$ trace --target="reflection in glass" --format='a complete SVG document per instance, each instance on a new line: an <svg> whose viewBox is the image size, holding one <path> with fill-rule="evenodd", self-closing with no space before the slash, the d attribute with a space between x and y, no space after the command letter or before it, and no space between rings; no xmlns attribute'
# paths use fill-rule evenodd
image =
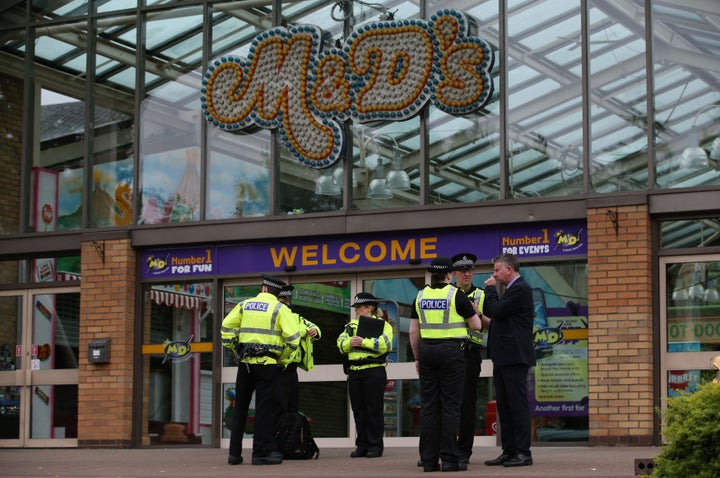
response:
<svg viewBox="0 0 720 478"><path fill-rule="evenodd" d="M64 293L62 294L47 294L33 295L32 300L33 328L32 343L36 346L32 352L32 358L35 362L36 370L78 369L79 349L79 331L80 293Z"/></svg>
<svg viewBox="0 0 720 478"><path fill-rule="evenodd" d="M58 230L77 229L82 227L83 196L84 150L86 133L84 123L85 103L81 101L43 89L41 95L40 122L41 133L40 142L40 154L35 157L32 172L32 194L29 224L32 230L38 232L50 232Z"/></svg>
<svg viewBox="0 0 720 478"><path fill-rule="evenodd" d="M55 439L78 438L78 385L33 385L30 406L30 438L37 439Z"/></svg>
<svg viewBox="0 0 720 478"><path fill-rule="evenodd" d="M239 136L213 128L208 137L208 158L207 219L216 219L267 216L270 212L270 131L258 131L250 135Z"/></svg>
<svg viewBox="0 0 720 478"><path fill-rule="evenodd" d="M720 328L717 317L720 312L720 299L717 294L720 287L720 262L693 262L685 263L668 264L665 273L668 286L666 291L667 315L667 330L668 352L695 352L720 350L718 339Z"/></svg>
<svg viewBox="0 0 720 478"><path fill-rule="evenodd" d="M0 405L4 411L0 415L0 439L18 439L20 430L20 422L19 418L20 414L21 400L20 387L14 386L0 386Z"/></svg>
<svg viewBox="0 0 720 478"><path fill-rule="evenodd" d="M22 368L22 356L18 354L18 347L21 346L22 320L22 298L17 296L0 296L0 316L2 319L2 327L0 327L0 373L4 371L14 371Z"/></svg>

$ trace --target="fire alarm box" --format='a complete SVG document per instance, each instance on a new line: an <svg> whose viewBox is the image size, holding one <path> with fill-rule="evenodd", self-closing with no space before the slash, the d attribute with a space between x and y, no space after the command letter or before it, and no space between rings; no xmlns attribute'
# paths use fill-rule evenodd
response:
<svg viewBox="0 0 720 478"><path fill-rule="evenodd" d="M110 339L106 338L107 339L98 339L89 341L88 359L90 363L109 363L110 359Z"/></svg>

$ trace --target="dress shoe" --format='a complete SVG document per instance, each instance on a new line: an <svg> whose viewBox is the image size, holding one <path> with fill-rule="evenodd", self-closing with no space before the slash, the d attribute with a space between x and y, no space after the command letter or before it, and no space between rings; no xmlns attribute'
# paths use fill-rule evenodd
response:
<svg viewBox="0 0 720 478"><path fill-rule="evenodd" d="M523 454L519 454L514 457L504 462L503 466L507 467L511 467L528 466L533 464L532 456Z"/></svg>
<svg viewBox="0 0 720 478"><path fill-rule="evenodd" d="M369 458L378 458L382 456L382 451L373 449L371 449L367 451L366 457Z"/></svg>
<svg viewBox="0 0 720 478"><path fill-rule="evenodd" d="M441 471L444 472L455 472L460 471L459 466L459 464L455 462L450 463L448 462L443 462L441 467Z"/></svg>
<svg viewBox="0 0 720 478"><path fill-rule="evenodd" d="M422 464L424 473L425 472L435 472L440 471L441 468L439 463L424 463L426 464Z"/></svg>
<svg viewBox="0 0 720 478"><path fill-rule="evenodd" d="M367 449L357 447L354 451L351 452L351 458L363 457L367 456L368 452Z"/></svg>
<svg viewBox="0 0 720 478"><path fill-rule="evenodd" d="M233 465L243 464L243 460L242 456L237 456L229 455L228 458L228 464Z"/></svg>
<svg viewBox="0 0 720 478"><path fill-rule="evenodd" d="M273 452L267 456L257 457L253 456L252 461L252 465L272 465L281 464L283 461L283 457L282 453L277 452Z"/></svg>
<svg viewBox="0 0 720 478"><path fill-rule="evenodd" d="M417 466L420 467L424 466L423 465L423 463L421 459L420 458L417 462Z"/></svg>
<svg viewBox="0 0 720 478"><path fill-rule="evenodd" d="M509 454L504 452L496 458L494 459L485 461L485 465L490 466L500 466L504 464L504 463L512 458L514 458Z"/></svg>

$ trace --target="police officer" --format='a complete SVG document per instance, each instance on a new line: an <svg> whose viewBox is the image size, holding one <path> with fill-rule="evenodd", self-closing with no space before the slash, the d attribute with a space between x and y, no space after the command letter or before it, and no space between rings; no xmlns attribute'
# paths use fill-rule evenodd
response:
<svg viewBox="0 0 720 478"><path fill-rule="evenodd" d="M468 466L459 462L456 434L458 430L465 372L465 358L464 351L467 340L467 329L479 330L482 326L480 319L467 296L451 283L452 275L452 262L450 258L440 257L433 260L428 268L431 275L431 283L418 292L409 327L410 341L420 379L421 397L421 427L419 448L424 471L464 471ZM442 467L438 461L442 459Z"/></svg>
<svg viewBox="0 0 720 478"><path fill-rule="evenodd" d="M391 324L378 317L378 300L373 294L366 292L359 292L351 305L355 310L355 317L347 324L337 340L337 346L341 354L347 354L348 364L347 368L349 395L356 427L356 448L351 454L352 458L362 457L377 458L382 456L384 447L383 441L384 429L384 395L387 378L386 370L387 354L392 351L393 329Z"/></svg>
<svg viewBox="0 0 720 478"><path fill-rule="evenodd" d="M318 326L293 311L292 314L299 324L301 337L300 346L296 348L285 347L281 356L281 362L284 367L281 377L283 390L282 394L287 400L286 411L295 412L299 411L299 387L297 370L299 366L305 370L308 371L314 367L312 358L313 350L312 341L321 337L321 332ZM281 290L278 296L279 301L283 303L292 309L292 298L294 287L291 285L286 285Z"/></svg>
<svg viewBox="0 0 720 478"><path fill-rule="evenodd" d="M223 345L234 352L239 361L235 388L236 396L233 425L231 430L228 463L234 465L242 463L242 440L250 402L254 391L256 395L252 461L252 465L282 464L283 457L273 436L284 408L284 399L278 391L278 383L282 369L280 356L284 348L297 349L300 338L300 328L290 309L276 298L286 282L263 273L261 291L256 297L244 300L235 306L222 322L221 333Z"/></svg>
<svg viewBox="0 0 720 478"><path fill-rule="evenodd" d="M467 465L471 456L475 433L477 405L477 383L480 375L482 359L482 330L468 329L468 342L465 352L465 379L461 409L461 416L458 434L458 442L459 462ZM475 304L478 315L482 315L482 310L484 298L484 291L473 284L474 268L477 257L470 253L462 253L452 257L455 284Z"/></svg>

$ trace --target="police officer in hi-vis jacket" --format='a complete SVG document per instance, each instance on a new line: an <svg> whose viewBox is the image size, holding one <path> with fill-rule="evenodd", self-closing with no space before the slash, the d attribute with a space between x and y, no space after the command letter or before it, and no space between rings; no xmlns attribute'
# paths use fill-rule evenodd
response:
<svg viewBox="0 0 720 478"><path fill-rule="evenodd" d="M347 367L349 395L356 427L356 449L350 453L352 458L364 457L377 458L382 456L384 447L383 439L384 431L384 395L387 378L386 369L388 353L392 350L393 326L378 316L378 300L372 293L361 292L356 295L352 304L356 316L347 324L337 340L339 352L347 355Z"/></svg>
<svg viewBox="0 0 720 478"><path fill-rule="evenodd" d="M481 330L468 329L468 342L465 352L465 380L461 410L461 417L458 435L458 447L460 463L468 464L474 442L476 424L477 402L477 383L481 372L483 335ZM452 257L455 285L475 304L479 317L482 313L484 290L473 284L474 268L477 257L470 253L462 253Z"/></svg>
<svg viewBox="0 0 720 478"><path fill-rule="evenodd" d="M416 361L416 368L419 374L421 394L421 410L420 455L424 471L462 471L467 469L467 463L460 463L456 435L458 430L465 377L465 350L468 335L467 329L478 330L482 328L481 321L468 297L452 284L452 262L450 258L441 257L433 260L428 268L431 275L431 283L418 292L409 327L410 342Z"/></svg>
<svg viewBox="0 0 720 478"><path fill-rule="evenodd" d="M288 285L283 281L263 273L261 291L257 296L243 301L236 305L222 322L221 333L223 345L235 353L239 363L235 387L236 397L234 414L230 440L228 463L234 465L242 463L242 441L252 394L256 393L252 465L282 464L283 458L275 439L274 433L285 408L285 399L279 392L280 377L282 372L281 354L285 348L297 349L301 334L299 324L289 308L278 300L278 295L283 286Z"/></svg>

